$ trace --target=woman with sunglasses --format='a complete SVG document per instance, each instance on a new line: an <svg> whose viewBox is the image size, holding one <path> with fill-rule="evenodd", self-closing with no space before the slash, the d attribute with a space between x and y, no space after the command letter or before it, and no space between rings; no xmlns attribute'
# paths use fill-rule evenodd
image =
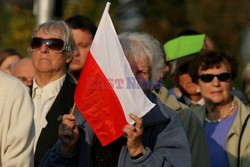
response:
<svg viewBox="0 0 250 167"><path fill-rule="evenodd" d="M190 67L190 74L194 82L198 84L205 102L204 106L194 109L196 114L202 123L204 128L210 152L211 166L221 166L225 167L227 166L236 167L250 166L250 125L249 117L250 113L245 105L235 96L230 95L233 82L237 74L237 63L234 57L230 56L223 52L217 51L207 51L202 53L193 60Z"/></svg>
<svg viewBox="0 0 250 167"><path fill-rule="evenodd" d="M31 88L31 94L34 107L35 138L34 142L35 159L35 166L38 166L45 153L49 150L51 146L55 144L58 138L58 128L63 115L69 112L74 103L73 97L76 85L72 76L67 73L67 65L71 62L73 53L76 47L73 35L71 30L65 22L61 20L55 21L52 20L37 26L33 31L30 46L31 56L36 73Z"/></svg>

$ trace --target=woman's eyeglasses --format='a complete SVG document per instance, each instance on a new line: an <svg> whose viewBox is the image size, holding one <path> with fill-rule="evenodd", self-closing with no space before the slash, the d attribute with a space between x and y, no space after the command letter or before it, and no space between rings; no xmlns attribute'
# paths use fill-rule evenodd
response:
<svg viewBox="0 0 250 167"><path fill-rule="evenodd" d="M199 76L198 75L198 79L199 79L204 82L207 83L211 82L214 78L215 77L217 77L219 81L224 82L229 81L231 78L232 77L230 73L221 73L217 75L211 74L203 74Z"/></svg>
<svg viewBox="0 0 250 167"><path fill-rule="evenodd" d="M61 52L66 49L65 48L64 41L62 39L54 38L45 39L37 37L33 37L30 43L31 51L35 51L40 49L42 47L42 43L46 44L47 47L52 50L56 52Z"/></svg>

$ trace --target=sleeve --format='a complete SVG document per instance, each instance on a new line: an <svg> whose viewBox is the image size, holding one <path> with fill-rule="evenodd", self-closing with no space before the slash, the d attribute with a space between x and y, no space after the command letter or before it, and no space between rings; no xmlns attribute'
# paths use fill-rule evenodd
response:
<svg viewBox="0 0 250 167"><path fill-rule="evenodd" d="M77 150L70 155L66 156L63 156L61 153L61 148L60 150L61 143L60 138L55 145L47 152L39 165L39 167L72 167L76 166L77 160L76 162Z"/></svg>
<svg viewBox="0 0 250 167"><path fill-rule="evenodd" d="M186 121L181 121L183 122L185 131L186 131L190 146L192 157L192 166L197 167L201 166L206 167L210 167L210 157L208 147L206 140L204 131L202 126L200 122L193 112L189 109L187 109L182 112L185 112L185 117Z"/></svg>
<svg viewBox="0 0 250 167"><path fill-rule="evenodd" d="M168 167L172 166L185 167L191 166L191 155L187 138L184 130L181 124L178 116L176 113L172 113L171 119L169 123L157 137L156 139L156 143L154 149L150 150L150 148L146 148L147 152L142 158L135 160L130 160L132 163L131 167L132 166L141 166L150 167L155 166Z"/></svg>
<svg viewBox="0 0 250 167"><path fill-rule="evenodd" d="M85 133L89 131L85 129L87 129L81 119L77 118L79 117L79 114L76 118L76 120L80 121L82 124L78 126L79 132L79 139L76 148L73 153L69 154L71 155L63 156L61 153L61 141L59 138L56 144L46 153L39 165L39 167L66 167L85 166L90 166L87 164L89 164L91 160L90 157L90 153L89 148L90 150L90 145L86 143ZM90 137L91 136L94 134L92 132L88 132L91 133ZM82 127L83 129L80 128Z"/></svg>
<svg viewBox="0 0 250 167"><path fill-rule="evenodd" d="M7 167L8 166L20 166L27 167L33 166L33 147L34 131L33 112L33 108L32 104L31 99L27 90L21 82L16 82L15 87L11 87L8 91L5 103L6 107L4 112L9 112L8 129L6 135L5 152L2 161L2 165Z"/></svg>

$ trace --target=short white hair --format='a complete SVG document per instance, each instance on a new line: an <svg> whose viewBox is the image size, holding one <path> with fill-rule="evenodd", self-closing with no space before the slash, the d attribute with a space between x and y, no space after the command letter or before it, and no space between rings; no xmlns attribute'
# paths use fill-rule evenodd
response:
<svg viewBox="0 0 250 167"><path fill-rule="evenodd" d="M155 38L150 35L146 33L130 32L127 32L120 34L119 37L124 52L127 59L132 58L136 60L141 59L141 58L145 60L149 61L150 72L152 80L156 81L161 78L161 74L165 66L164 53L164 52L160 44Z"/></svg>

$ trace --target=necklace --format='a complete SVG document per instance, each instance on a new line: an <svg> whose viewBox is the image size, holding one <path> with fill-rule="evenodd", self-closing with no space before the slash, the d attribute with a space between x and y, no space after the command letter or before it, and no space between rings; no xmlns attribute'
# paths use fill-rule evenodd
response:
<svg viewBox="0 0 250 167"><path fill-rule="evenodd" d="M230 107L227 113L227 115L226 113L223 117L216 120L210 120L206 115L205 120L206 121L209 123L218 123L222 121L222 120L226 118L230 115L231 115L232 112L235 106L236 102L235 98L233 101L234 102L232 102Z"/></svg>

